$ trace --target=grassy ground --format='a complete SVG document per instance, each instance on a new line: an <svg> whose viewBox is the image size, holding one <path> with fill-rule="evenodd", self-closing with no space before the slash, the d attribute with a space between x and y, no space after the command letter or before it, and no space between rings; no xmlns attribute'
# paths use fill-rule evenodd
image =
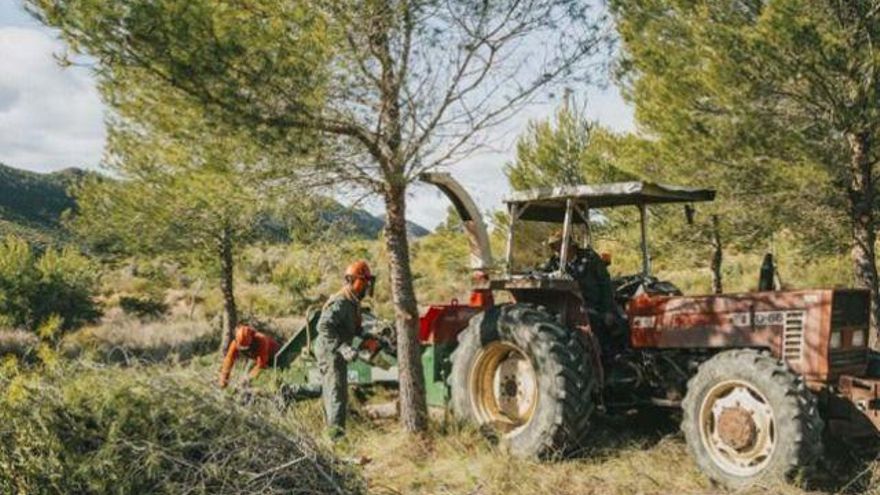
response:
<svg viewBox="0 0 880 495"><path fill-rule="evenodd" d="M25 360L34 357L37 348L39 344L39 339L33 332L29 332L18 330L8 330L6 331L0 331L0 357L13 356L18 359Z"/></svg>
<svg viewBox="0 0 880 495"><path fill-rule="evenodd" d="M394 420L368 420L360 402L353 399L354 410L346 440L334 446L322 438L323 426L320 401L312 400L297 403L275 418L290 422L290 429L301 428L341 456L350 458L369 457L372 461L360 469L373 494L471 494L475 495L590 494L712 494L725 492L710 483L696 468L678 431L678 419L667 413L656 412L614 417L597 417L587 449L577 458L559 462L541 463L512 458L483 439L476 430L442 417L432 419L430 435L417 439L403 433ZM848 446L833 443L815 475L786 485L758 486L744 493L814 494L861 493L880 495L880 462L870 462L875 454L858 452ZM136 329L127 323L117 322L72 338L98 341L109 347L110 343L126 346L131 354L138 349L146 356L172 349L171 356L187 356L190 346L181 334L190 333L192 340L198 341L206 336L200 326L172 325L164 330L159 324ZM219 365L216 354L212 353L190 361L184 367L211 385ZM180 374L180 365L165 364L176 361L163 359L147 368L151 374ZM33 348L35 343L16 334L1 335L0 341L23 342L22 347ZM392 397L393 393L385 392L367 397L368 402L382 402ZM247 366L236 366L236 374L242 374ZM262 414L263 408L254 408L255 414ZM123 368L118 373L132 373ZM273 373L265 373L267 380Z"/></svg>
<svg viewBox="0 0 880 495"><path fill-rule="evenodd" d="M617 417L597 417L588 448L575 459L544 463L512 458L487 442L474 429L441 419L433 420L431 434L420 440L404 434L393 420L376 421L355 416L346 440L334 447L340 455L353 458L366 457L372 460L362 468L372 494L417 494L530 495L543 493L564 495L615 494L704 494L728 493L702 476L690 457L678 429L678 417L658 411ZM848 446L835 443L829 447L829 453L809 478L796 479L790 484L775 483L756 486L742 493L796 495L850 493L880 494L880 462L872 462L872 452L857 452ZM320 406L316 401L298 406L300 417L312 417L304 422L316 430L320 427Z"/></svg>
<svg viewBox="0 0 880 495"><path fill-rule="evenodd" d="M323 427L319 401L304 401L285 411L283 416L293 425L303 425L306 431L345 458L369 457L373 461L359 468L373 494L471 494L475 495L590 494L712 494L725 492L710 483L696 468L678 431L677 419L666 414L644 414L613 418L597 418L588 449L577 458L560 462L540 463L512 458L491 445L472 429L441 418L433 419L431 433L423 439L415 439L403 433L394 421L369 420L362 414L353 416L348 439L334 447L321 438ZM185 319L151 323L121 318L105 318L102 325L68 335L61 346L62 350L71 346L94 350L84 353L105 362L122 362L114 358L121 350L140 361L159 363L149 366L153 372L174 374L178 368L166 364L196 356L185 366L212 384L219 365L216 356L216 334L204 320L189 321ZM826 457L814 476L785 485L759 486L744 493L752 494L777 493L786 495L856 493L880 495L880 462L870 462L874 454L857 452L847 446L832 444ZM0 332L0 347L27 360L36 359L38 340L32 335ZM376 402L388 399L387 393L369 399ZM296 322L284 321L278 328L294 327ZM239 374L247 367L243 365L236 368ZM363 408L355 402L355 412Z"/></svg>

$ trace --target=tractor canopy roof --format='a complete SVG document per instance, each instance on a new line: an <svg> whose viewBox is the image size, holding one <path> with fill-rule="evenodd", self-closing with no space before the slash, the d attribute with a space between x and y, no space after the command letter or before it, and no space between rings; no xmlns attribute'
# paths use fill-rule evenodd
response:
<svg viewBox="0 0 880 495"><path fill-rule="evenodd" d="M504 200L510 208L526 208L520 211L519 219L552 222L562 222L565 216L566 204L569 199L587 208L597 208L633 205L643 205L663 203L688 203L714 200L715 191L710 189L702 189L638 181L588 185L575 185L533 189L513 193Z"/></svg>

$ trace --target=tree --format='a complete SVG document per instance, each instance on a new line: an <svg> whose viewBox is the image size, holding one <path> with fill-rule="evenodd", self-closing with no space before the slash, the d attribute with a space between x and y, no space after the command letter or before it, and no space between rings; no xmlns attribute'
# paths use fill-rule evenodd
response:
<svg viewBox="0 0 880 495"><path fill-rule="evenodd" d="M212 125L184 102L168 95L160 95L161 89L139 79L139 85L126 91L124 102L118 104L110 129L105 165L112 177L93 176L75 190L78 208L76 214L69 223L78 234L101 252L165 256L188 262L195 262L216 273L223 299L223 331L221 353L228 345L238 321L234 276L237 251L260 227L260 216L271 209L278 194L269 174L255 172L268 170L265 162L270 159L266 150L257 150L245 140Z"/></svg>
<svg viewBox="0 0 880 495"><path fill-rule="evenodd" d="M775 207L790 202L785 209L812 216L812 228L805 221L799 225L830 233L819 244L835 247L835 237L841 238L841 226L847 225L855 282L872 291L872 328L876 329L880 309L875 258L875 170L880 112L877 103L880 90L874 41L880 33L880 13L873 1L799 0L759 0L740 2L687 2L675 0L616 0L611 6L617 18L623 49L622 73L630 97L636 104L638 121L667 145L680 148L684 154L702 158L705 169L728 172L742 194Z"/></svg>
<svg viewBox="0 0 880 495"><path fill-rule="evenodd" d="M161 175L152 175L147 178L134 179L127 177L121 181L104 178L90 180L75 193L80 205L80 213L72 220L73 229L89 242L101 249L127 254L158 255L199 263L218 275L223 299L223 335L221 346L225 347L237 323L238 315L234 292L234 273L236 249L251 231L256 213L242 196L229 198L235 192L233 183L228 176L211 172ZM235 209L242 205L247 209Z"/></svg>
<svg viewBox="0 0 880 495"><path fill-rule="evenodd" d="M292 3L263 0L236 2L205 0L30 0L25 4L45 23L61 28L74 49L91 54L101 62L98 74L103 84L114 84L114 67L139 67L182 92L224 122L235 125L265 142L298 144L290 137L304 131L316 133L325 140L327 154L313 177L320 184L348 184L378 195L384 200L387 220L385 238L390 260L391 287L397 323L402 424L411 432L427 428L425 397L417 337L418 317L406 230L406 196L409 184L422 172L460 158L482 145L483 132L501 123L556 83L586 79L585 68L604 36L601 19L591 18L588 2L575 0L502 0L491 2L420 0L316 0Z"/></svg>
<svg viewBox="0 0 880 495"><path fill-rule="evenodd" d="M674 152L662 143L636 134L616 134L588 120L581 109L566 100L552 119L531 122L517 143L515 160L506 165L505 171L513 189L523 189L571 184L592 184L636 180L683 183L694 186L694 167L682 166ZM653 260L673 261L677 265L709 266L712 274L712 291L721 293L722 238L719 211L730 221L723 230L740 232L734 246L751 248L755 239L773 233L765 227L776 224L753 212L744 215L743 201L736 199L721 198L716 204L706 207L709 213L682 215L680 207L653 206L649 211L652 220L650 224ZM639 238L639 224L633 221L632 211L608 209L603 211L604 221L592 226L595 239L634 246ZM725 187L724 183L709 182L710 187ZM638 261L634 257L625 257L630 263ZM703 172L704 177L720 177Z"/></svg>
<svg viewBox="0 0 880 495"><path fill-rule="evenodd" d="M515 160L505 165L505 172L512 188L518 190L540 187L611 182L636 179L634 175L610 159L609 153L615 148L617 139L611 132L588 120L581 109L571 104L570 99L556 111L553 120L532 121L517 142Z"/></svg>

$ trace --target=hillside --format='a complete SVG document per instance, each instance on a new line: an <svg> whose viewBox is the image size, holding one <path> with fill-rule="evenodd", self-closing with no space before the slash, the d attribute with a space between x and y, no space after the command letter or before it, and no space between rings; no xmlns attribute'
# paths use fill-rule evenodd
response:
<svg viewBox="0 0 880 495"><path fill-rule="evenodd" d="M407 220L407 231L409 236L417 238L426 236L432 232L421 225ZM386 215L382 214L377 217L379 228L381 228L384 226L385 216Z"/></svg>
<svg viewBox="0 0 880 495"><path fill-rule="evenodd" d="M75 167L56 172L43 174L18 169L0 164L0 234L14 233L38 244L46 244L63 240L64 235L61 226L61 219L63 212L74 207L75 202L68 192L69 188L88 173Z"/></svg>
<svg viewBox="0 0 880 495"><path fill-rule="evenodd" d="M61 220L64 212L75 207L76 202L69 192L70 187L91 172L73 168L44 174L23 170L0 164L0 235L15 234L39 245L63 243L66 236ZM384 219L373 215L362 209L347 208L334 200L328 198L323 216L325 220L349 226L353 235L373 239L379 237L384 225ZM283 218L263 218L261 222L261 239L268 242L289 242L285 226L289 223ZM431 232L418 224L409 222L408 230L413 237L421 237Z"/></svg>

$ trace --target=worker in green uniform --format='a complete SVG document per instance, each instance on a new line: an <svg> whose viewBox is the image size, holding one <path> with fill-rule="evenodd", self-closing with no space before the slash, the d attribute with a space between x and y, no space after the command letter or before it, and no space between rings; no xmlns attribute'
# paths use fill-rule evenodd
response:
<svg viewBox="0 0 880 495"><path fill-rule="evenodd" d="M345 282L343 288L329 299L325 305L317 325L316 351L319 369L322 375L322 397L328 433L333 439L341 437L344 433L347 408L347 364L357 358L357 350L352 347L353 338L361 332L361 310L360 303L366 296L371 295L375 279L366 261L357 261L348 266L345 273Z"/></svg>

